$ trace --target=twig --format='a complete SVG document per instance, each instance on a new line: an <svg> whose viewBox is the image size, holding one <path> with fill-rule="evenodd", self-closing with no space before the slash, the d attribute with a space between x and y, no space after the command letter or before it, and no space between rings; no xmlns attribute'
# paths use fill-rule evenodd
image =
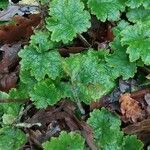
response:
<svg viewBox="0 0 150 150"><path fill-rule="evenodd" d="M146 88L148 89L139 90L141 91L136 91L131 93L131 97L134 99L140 98L144 97L145 94L150 93L150 88Z"/></svg>
<svg viewBox="0 0 150 150"><path fill-rule="evenodd" d="M91 46L87 40L80 34L78 34L78 38L83 42L85 46L90 47L91 47Z"/></svg>
<svg viewBox="0 0 150 150"><path fill-rule="evenodd" d="M29 100L27 99L0 99L0 103L23 103Z"/></svg>
<svg viewBox="0 0 150 150"><path fill-rule="evenodd" d="M22 128L30 128L34 126L38 126L41 127L43 125L40 123L16 123L18 124L14 124L14 126Z"/></svg>
<svg viewBox="0 0 150 150"><path fill-rule="evenodd" d="M85 115L85 110L84 110L82 105L81 102L79 102L78 100L77 105L82 115Z"/></svg>

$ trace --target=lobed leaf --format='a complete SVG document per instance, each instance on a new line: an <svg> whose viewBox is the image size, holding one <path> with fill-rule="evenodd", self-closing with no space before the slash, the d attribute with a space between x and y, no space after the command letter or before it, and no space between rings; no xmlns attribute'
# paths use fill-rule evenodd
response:
<svg viewBox="0 0 150 150"><path fill-rule="evenodd" d="M132 25L129 26L124 29L121 33L122 37L121 41L122 45L124 45L128 46L127 48L127 52L129 55L130 61L133 62L141 58L143 62L147 65L150 65L150 21L146 21L148 22L139 22L139 23L132 26Z"/></svg>
<svg viewBox="0 0 150 150"><path fill-rule="evenodd" d="M91 13L95 15L96 15L96 17L100 20L104 22L106 21L106 19L111 21L115 21L119 20L120 16L120 12L123 12L125 8L124 1L125 0L88 0L88 6L91 10Z"/></svg>
<svg viewBox="0 0 150 150"><path fill-rule="evenodd" d="M74 37L76 37L76 35L86 31L91 26L90 19L90 13L89 15L88 11L84 10L84 3L79 0L53 0L50 4L49 15L51 16L47 18L47 29L52 32L51 37L52 41L58 41L56 42L63 41L63 43L68 43L68 42L73 40Z"/></svg>
<svg viewBox="0 0 150 150"><path fill-rule="evenodd" d="M133 9L129 9L126 15L128 17L129 21L136 23L137 22L141 21L141 22L145 21L150 20L150 14L149 16L150 12L150 9L145 9L145 8L141 6L141 7Z"/></svg>
<svg viewBox="0 0 150 150"><path fill-rule="evenodd" d="M97 145L99 149L106 150L135 150L142 150L143 146L143 143L134 136L124 136L123 132L121 130L120 132L121 120L114 114L113 114L104 108L100 109L102 110L95 109L91 114L90 112L90 117L87 121L88 124L90 125L93 130L93 131L95 142Z"/></svg>
<svg viewBox="0 0 150 150"><path fill-rule="evenodd" d="M3 127L5 128L1 128L0 131L0 149L3 150L20 150L25 143L26 141L26 136L20 129L8 127Z"/></svg>
<svg viewBox="0 0 150 150"><path fill-rule="evenodd" d="M93 50L89 50L87 53L83 54L79 54L73 55L63 61L63 68L65 73L70 77L72 86L73 92L75 96L76 97L86 103L89 104L91 101L99 99L102 96L107 93L114 87L114 83L112 78L111 77L111 73L108 66L105 66L104 59L101 62L99 55L102 53Z"/></svg>
<svg viewBox="0 0 150 150"><path fill-rule="evenodd" d="M115 50L113 54L111 54L108 56L106 58L107 65L111 67L112 68L111 72L112 70L112 77L113 75L115 79L116 78L122 76L124 80L126 80L132 77L134 77L135 74L137 70L136 63L133 62L133 63L129 61L128 55L126 53L126 48L121 46L120 45L120 49Z"/></svg>
<svg viewBox="0 0 150 150"><path fill-rule="evenodd" d="M31 36L30 44L33 45L31 46L37 50L37 52L41 53L52 49L57 45L56 43L50 40L51 36L50 38L50 33L45 31L35 31L35 34Z"/></svg>
<svg viewBox="0 0 150 150"><path fill-rule="evenodd" d="M81 135L75 132L72 132L68 133L64 131L62 131L59 136L60 137L54 138L56 137L52 137L51 140L44 143L43 144L44 150L67 150L65 149L72 150L84 150L84 145L85 141L81 136Z"/></svg>
<svg viewBox="0 0 150 150"><path fill-rule="evenodd" d="M25 49L20 51L19 54L19 55L22 59L20 63L21 65L22 70L29 70L31 71L31 75L33 76L39 81L45 78L46 74L47 75L52 79L54 80L58 77L61 76L62 69L61 66L61 57L59 53L55 50L54 50L47 52L43 53L39 53L35 50L33 46L29 45L31 46L26 47Z"/></svg>
<svg viewBox="0 0 150 150"><path fill-rule="evenodd" d="M43 80L45 81L41 81L37 83L34 87L34 89L29 92L30 94L31 100L33 101L37 108L45 108L49 105L53 105L57 103L61 98L62 94L61 96L61 93L53 83L49 80Z"/></svg>
<svg viewBox="0 0 150 150"><path fill-rule="evenodd" d="M127 0L126 5L127 3L127 7L128 6L131 8L137 8L141 6L144 6L145 8L150 9L150 1L148 0Z"/></svg>

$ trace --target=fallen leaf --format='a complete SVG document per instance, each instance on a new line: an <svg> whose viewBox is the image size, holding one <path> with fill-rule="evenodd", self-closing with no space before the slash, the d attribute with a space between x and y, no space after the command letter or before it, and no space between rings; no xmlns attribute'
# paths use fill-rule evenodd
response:
<svg viewBox="0 0 150 150"><path fill-rule="evenodd" d="M20 42L12 45L4 44L6 45L4 45L0 48L2 52L4 52L3 58L0 63L0 75L4 74L9 73L9 68L10 70L12 66L13 67L18 61L18 55L17 55L21 47L21 43Z"/></svg>
<svg viewBox="0 0 150 150"><path fill-rule="evenodd" d="M17 72L12 72L12 73L4 75L2 79L0 79L0 90L3 91L8 91L12 88L15 88L16 86L17 81L18 77L16 73Z"/></svg>
<svg viewBox="0 0 150 150"><path fill-rule="evenodd" d="M20 7L18 6L9 6L8 8L2 11L0 11L0 21L7 21L11 20L13 16L15 16L18 12Z"/></svg>
<svg viewBox="0 0 150 150"><path fill-rule="evenodd" d="M39 26L39 24L41 20L41 18L39 14L31 14L33 15L29 15L29 17L16 16L12 19L17 23L15 24L9 24L1 25L0 28L0 43L3 44L8 44L16 42L23 40L25 40L25 41L29 39L29 38L33 33L33 28L35 28L38 24Z"/></svg>
<svg viewBox="0 0 150 150"><path fill-rule="evenodd" d="M131 95L132 94L126 93L122 95L119 100L120 104L120 107L122 115L124 116L126 120L132 122L136 122L143 119L144 115L142 110L140 106L139 107L139 102L132 98L131 99Z"/></svg>

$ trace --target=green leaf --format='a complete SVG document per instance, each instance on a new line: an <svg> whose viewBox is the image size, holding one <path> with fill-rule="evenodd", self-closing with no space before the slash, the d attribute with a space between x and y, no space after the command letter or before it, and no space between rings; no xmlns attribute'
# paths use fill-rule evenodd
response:
<svg viewBox="0 0 150 150"><path fill-rule="evenodd" d="M1 128L0 131L0 150L20 150L25 143L26 141L26 137L24 133L19 129L8 127L3 127L5 128Z"/></svg>
<svg viewBox="0 0 150 150"><path fill-rule="evenodd" d="M100 109L102 110L94 110L90 115L90 117L87 122L92 128L93 129L95 142L97 144L98 148L105 150L120 150L121 148L123 136L123 132L120 131L120 128L121 122L117 116L111 113L104 108Z"/></svg>
<svg viewBox="0 0 150 150"><path fill-rule="evenodd" d="M7 125L11 125L16 119L16 116L15 116L11 114L5 114L2 116L3 124Z"/></svg>
<svg viewBox="0 0 150 150"><path fill-rule="evenodd" d="M122 45L128 45L127 52L129 55L130 61L133 62L141 58L143 62L147 65L150 65L150 21L146 21L148 22L139 23L132 26L132 25L129 26L124 29L121 33L122 37L121 41Z"/></svg>
<svg viewBox="0 0 150 150"><path fill-rule="evenodd" d="M148 0L127 0L126 5L127 3L127 7L128 6L131 8L137 8L141 6L144 6L145 8L150 9L150 1Z"/></svg>
<svg viewBox="0 0 150 150"><path fill-rule="evenodd" d="M28 91L28 86L25 84L21 82L20 81L16 88L12 88L9 92L9 98L11 99L15 99L19 100L19 99L21 100L19 101L24 100L29 98ZM31 84L30 86L32 87Z"/></svg>
<svg viewBox="0 0 150 150"><path fill-rule="evenodd" d="M51 140L44 143L43 144L44 150L84 150L84 145L85 141L81 136L81 135L75 132L72 132L68 133L64 131L62 131L59 136L60 137L54 138L56 137L52 137Z"/></svg>
<svg viewBox="0 0 150 150"><path fill-rule="evenodd" d="M57 50L53 50L48 52L40 53L38 53L31 45L27 47L19 52L19 55L22 59L20 63L21 65L22 70L29 70L31 71L31 75L33 76L39 81L45 78L46 74L47 75L52 79L54 80L58 77L61 76L62 69L61 66L61 57Z"/></svg>
<svg viewBox="0 0 150 150"><path fill-rule="evenodd" d="M140 140L139 141L135 135L130 135L132 136L127 136L124 138L123 149L124 150L142 150L144 145Z"/></svg>
<svg viewBox="0 0 150 150"><path fill-rule="evenodd" d="M91 10L92 14L96 15L97 18L102 21L105 22L106 20L107 19L111 21L114 21L119 20L120 16L120 12L123 12L125 8L124 1L125 0L88 0L88 5Z"/></svg>
<svg viewBox="0 0 150 150"><path fill-rule="evenodd" d="M8 5L8 0L1 0L0 3L0 9L5 9Z"/></svg>
<svg viewBox="0 0 150 150"><path fill-rule="evenodd" d="M95 100L99 99L102 96L107 93L114 87L114 83L111 77L111 71L109 67L105 65L104 60L103 58L101 61L100 56L101 52L96 51L92 50L90 50L84 54L79 54L73 55L63 61L63 68L65 73L70 77L71 81L73 94L76 100L77 99L78 99L88 104L92 101Z"/></svg>
<svg viewBox="0 0 150 150"><path fill-rule="evenodd" d="M129 10L126 15L127 15L127 16L129 20L130 21L135 23L141 21L142 22L143 21L150 20L150 14L149 16L150 12L150 9L146 9L143 7L138 7L140 8L130 9Z"/></svg>
<svg viewBox="0 0 150 150"><path fill-rule="evenodd" d="M116 115L110 112L104 108L100 109L102 110L95 109L91 114L90 112L90 117L87 121L87 122L91 127L93 130L93 131L95 142L97 145L99 149L106 150L142 150L143 146L143 143L139 140L138 140L136 136L124 136L123 132L121 130L120 132L121 120Z"/></svg>
<svg viewBox="0 0 150 150"><path fill-rule="evenodd" d="M120 46L120 49L114 51L114 53L109 55L109 56L106 57L106 59L108 66L110 66L112 69L112 74L114 77L115 78L122 76L124 80L126 80L130 78L130 77L134 77L135 74L137 70L136 63L132 63L130 62L127 54L126 53L126 48Z"/></svg>
<svg viewBox="0 0 150 150"><path fill-rule="evenodd" d="M47 51L54 48L57 44L49 39L52 37L50 37L50 33L45 31L46 32L42 31L35 31L35 34L31 36L30 44L33 45L31 46L37 50L37 52L41 53L45 51Z"/></svg>
<svg viewBox="0 0 150 150"><path fill-rule="evenodd" d="M76 37L76 35L86 31L91 26L90 19L90 15L87 10L86 12L84 9L84 3L79 0L53 0L50 4L49 15L51 16L47 18L47 29L50 31L52 31L52 33L51 37L52 41L58 41L56 42L63 41L63 43L68 43L68 42L73 40L74 37Z"/></svg>
<svg viewBox="0 0 150 150"><path fill-rule="evenodd" d="M57 88L52 82L48 80L43 80L45 81L41 81L39 82L35 85L33 90L29 92L30 94L31 100L33 101L37 108L45 108L49 105L53 105L57 103L61 98L61 96L62 96L60 92Z"/></svg>

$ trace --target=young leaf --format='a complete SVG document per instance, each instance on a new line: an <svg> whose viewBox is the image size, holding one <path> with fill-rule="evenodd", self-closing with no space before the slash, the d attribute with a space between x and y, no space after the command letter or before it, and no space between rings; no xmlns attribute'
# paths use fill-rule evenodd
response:
<svg viewBox="0 0 150 150"><path fill-rule="evenodd" d="M120 120L117 116L113 114L104 108L100 109L102 110L96 110L96 109L90 114L90 118L87 121L87 122L91 127L93 130L95 142L97 145L99 149L106 150L142 150L143 146L142 142L135 137L137 136L124 136L123 132L121 131L120 130L121 121Z"/></svg>
<svg viewBox="0 0 150 150"><path fill-rule="evenodd" d="M124 1L122 0L88 0L88 5L91 10L92 14L96 15L97 18L102 21L105 22L106 20L107 19L111 21L114 21L119 20L120 16L120 12L124 11L125 7L124 5Z"/></svg>
<svg viewBox="0 0 150 150"><path fill-rule="evenodd" d="M34 35L32 35L30 39L31 39L30 42L30 43L33 47L34 48L38 51L37 52L41 53L45 51L47 51L54 48L56 45L56 43L50 40L50 33L45 31L46 32L42 31L44 32L40 31L36 31Z"/></svg>
<svg viewBox="0 0 150 150"><path fill-rule="evenodd" d="M1 103L0 106L0 111L2 116L3 114L2 119L4 124L12 124L17 117L19 113L21 108L21 104L17 103ZM0 99L6 99L11 98L10 95L4 92L1 92L0 90Z"/></svg>
<svg viewBox="0 0 150 150"><path fill-rule="evenodd" d="M73 132L68 133L64 131L63 130L60 134L60 136L56 138L52 137L51 140L44 143L43 144L44 150L67 150L65 149L72 150L84 150L84 145L85 141L81 136L80 134Z"/></svg>
<svg viewBox="0 0 150 150"><path fill-rule="evenodd" d="M90 13L89 15L88 11L84 10L84 3L79 0L53 0L50 4L50 8L49 13L50 17L47 18L47 29L50 31L52 31L52 33L51 37L52 41L58 41L56 42L63 41L63 43L68 43L68 42L73 40L74 37L76 37L76 34L79 34L86 31L90 26L91 25L89 19L90 21Z"/></svg>
<svg viewBox="0 0 150 150"><path fill-rule="evenodd" d="M142 22L143 21L150 20L150 14L149 16L150 12L150 9L146 9L143 7L138 7L140 8L130 9L129 10L126 15L127 15L127 16L129 20L130 21L134 23L141 21Z"/></svg>
<svg viewBox="0 0 150 150"><path fill-rule="evenodd" d="M25 143L26 141L26 135L19 129L8 127L3 127L5 128L1 128L0 131L0 150L20 150Z"/></svg>
<svg viewBox="0 0 150 150"><path fill-rule="evenodd" d="M128 6L131 8L137 8L141 6L144 6L145 8L150 9L150 1L148 0L127 0L126 5L127 3L127 7Z"/></svg>
<svg viewBox="0 0 150 150"><path fill-rule="evenodd" d="M47 75L52 79L54 80L61 75L62 70L61 67L61 57L59 53L55 50L47 52L42 53L38 53L33 46L29 46L19 52L19 55L22 59L20 63L21 65L22 70L31 70L31 75L33 76L39 81L45 78L46 74Z"/></svg>
<svg viewBox="0 0 150 150"><path fill-rule="evenodd" d="M124 138L123 149L124 150L142 150L144 145L143 144L140 140L139 141L135 135L130 135L132 136L127 136Z"/></svg>
<svg viewBox="0 0 150 150"><path fill-rule="evenodd" d="M121 41L122 45L128 45L127 52L129 55L130 61L133 62L141 58L143 62L147 65L150 65L150 21L146 21L148 22L141 22L132 26L132 25L129 26L124 29L121 33L122 37Z"/></svg>
<svg viewBox="0 0 150 150"><path fill-rule="evenodd" d="M63 96L60 92L55 85L48 80L43 80L45 81L41 81L37 83L34 87L34 89L29 92L30 94L31 99L35 104L37 108L45 108L49 105L53 105L57 103L61 98L61 96Z"/></svg>

